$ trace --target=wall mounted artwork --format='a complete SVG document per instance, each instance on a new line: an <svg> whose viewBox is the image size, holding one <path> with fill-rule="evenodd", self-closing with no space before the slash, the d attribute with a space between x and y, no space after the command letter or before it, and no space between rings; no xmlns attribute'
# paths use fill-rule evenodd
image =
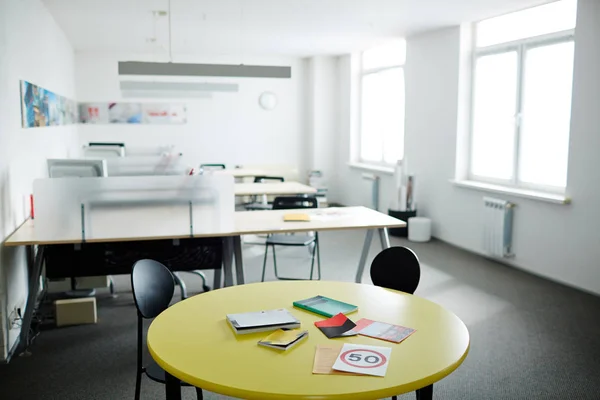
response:
<svg viewBox="0 0 600 400"><path fill-rule="evenodd" d="M21 113L22 127L26 128L67 125L79 123L90 124L185 124L187 120L186 104L120 102L114 103L100 102L80 103L57 94L39 86L26 81L20 81L21 91Z"/></svg>
<svg viewBox="0 0 600 400"><path fill-rule="evenodd" d="M77 102L26 81L20 81L21 91L21 105L22 127L25 128L51 126L57 126L74 124L79 121Z"/></svg>
<svg viewBox="0 0 600 400"><path fill-rule="evenodd" d="M145 103L119 102L117 103L80 103L80 119L81 123L90 124L186 124L186 107L182 104L158 103Z"/></svg>

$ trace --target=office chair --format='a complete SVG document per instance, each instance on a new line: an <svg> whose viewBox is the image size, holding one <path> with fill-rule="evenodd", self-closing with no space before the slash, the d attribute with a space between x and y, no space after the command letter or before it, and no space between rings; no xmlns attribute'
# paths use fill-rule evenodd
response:
<svg viewBox="0 0 600 400"><path fill-rule="evenodd" d="M273 251L273 263L276 278L282 280L304 280L299 278L283 277L279 276L277 268L275 246L312 246L311 267L309 280L313 280L314 263L316 254L317 260L317 268L318 276L317 280L321 280L321 271L320 254L318 232L314 232L314 236L307 234L297 234L293 235L279 234L273 234L268 236L265 245L265 253L263 263L262 280L260 281L264 282L267 258L269 246L271 246ZM315 197L301 196L291 196L287 197L276 197L273 202L273 210L286 209L309 209L318 207L317 199Z"/></svg>
<svg viewBox="0 0 600 400"><path fill-rule="evenodd" d="M135 394L135 400L140 400L141 382L141 378L144 373L151 379L160 383L165 384L165 371L152 360L148 366L143 367L143 346L144 342L143 333L143 319L153 319L168 307L173 295L175 288L175 282L174 277L170 270L162 264L154 260L144 259L136 262L133 267L131 277L132 288L134 300L137 310L138 317L137 332L137 370ZM197 398L203 400L203 394L201 388L196 388ZM182 382L182 386L192 386L183 382Z"/></svg>
<svg viewBox="0 0 600 400"><path fill-rule="evenodd" d="M200 164L200 169L203 170L222 170L226 169L226 165L224 164Z"/></svg>
<svg viewBox="0 0 600 400"><path fill-rule="evenodd" d="M420 264L417 256L410 248L399 246L397 247L391 247L380 252L374 259L371 265L370 274L374 285L411 294L417 289L420 279ZM432 386L417 390L417 400L421 398L422 391L432 390ZM393 396L391 400L397 400L397 396Z"/></svg>
<svg viewBox="0 0 600 400"><path fill-rule="evenodd" d="M374 259L371 265L370 274L374 285L411 294L417 289L420 279L420 264L417 256L410 248L399 246L385 249L378 254Z"/></svg>
<svg viewBox="0 0 600 400"><path fill-rule="evenodd" d="M257 199L255 195L250 203L245 205L246 210L268 210L272 209L272 204L268 204L268 199L266 194L263 194L260 203ZM256 176L254 179L254 183L282 182L284 182L284 177L272 176Z"/></svg>

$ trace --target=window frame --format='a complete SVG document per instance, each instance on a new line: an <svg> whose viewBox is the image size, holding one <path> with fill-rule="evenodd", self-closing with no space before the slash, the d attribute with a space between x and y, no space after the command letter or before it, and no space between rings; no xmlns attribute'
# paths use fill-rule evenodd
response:
<svg viewBox="0 0 600 400"><path fill-rule="evenodd" d="M472 28L474 33L472 40L471 78L470 101L469 134L468 168L467 175L468 180L499 185L512 188L531 190L557 194L565 194L566 186L562 187L522 182L519 178L520 152L521 132L522 126L521 122L524 90L526 82L524 82L526 58L528 50L536 48L575 41L575 28L511 41L478 48L476 44L477 32L477 23L474 23ZM512 179L507 180L476 175L472 173L475 108L475 96L477 71L476 64L479 57L505 53L515 51L517 55L517 92L514 129L514 139L512 174Z"/></svg>
<svg viewBox="0 0 600 400"><path fill-rule="evenodd" d="M363 131L362 127L363 115L363 80L365 76L386 71L397 69L401 70L403 75L403 80L405 77L405 73L404 69L406 61L402 64L364 69L364 51L359 54L359 68L358 97L359 101L358 108L358 116L357 120L358 126L358 138L356 147L357 151L355 160L361 164L371 166L388 168L396 166L396 163L389 163L385 161L384 154L384 150L385 144L382 144L381 155L381 160L378 161L366 160L362 158L362 145ZM406 82L404 79L404 107L406 110ZM405 131L403 128L402 136L403 135L402 139L404 142L405 135ZM404 151L401 159L397 161L401 161L404 157ZM406 117L404 118L403 125L404 125Z"/></svg>

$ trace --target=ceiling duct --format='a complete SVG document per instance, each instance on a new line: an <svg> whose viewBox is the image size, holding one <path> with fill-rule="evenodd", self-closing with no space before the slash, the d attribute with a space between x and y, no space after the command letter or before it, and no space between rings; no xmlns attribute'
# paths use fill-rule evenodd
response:
<svg viewBox="0 0 600 400"><path fill-rule="evenodd" d="M243 65L213 64L164 63L127 61L118 63L118 69L119 75L171 76L191 76L214 77L237 77L260 78L291 78L291 67L281 66Z"/></svg>

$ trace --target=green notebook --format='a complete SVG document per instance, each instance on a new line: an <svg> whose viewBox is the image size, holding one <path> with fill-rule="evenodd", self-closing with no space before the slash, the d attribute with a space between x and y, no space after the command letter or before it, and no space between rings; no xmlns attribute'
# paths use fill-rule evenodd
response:
<svg viewBox="0 0 600 400"><path fill-rule="evenodd" d="M319 295L308 299L293 302L293 306L328 317L332 317L340 313L348 314L358 310L357 306L339 301L323 296Z"/></svg>

